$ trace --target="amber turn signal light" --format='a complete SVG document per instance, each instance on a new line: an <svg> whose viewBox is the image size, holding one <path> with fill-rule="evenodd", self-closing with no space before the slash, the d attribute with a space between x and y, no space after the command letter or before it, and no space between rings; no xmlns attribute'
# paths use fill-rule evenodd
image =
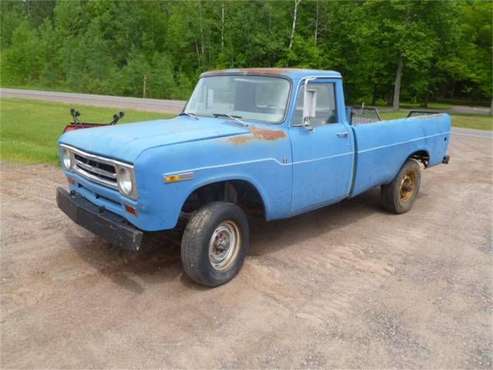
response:
<svg viewBox="0 0 493 370"><path fill-rule="evenodd" d="M137 210L133 207L129 205L125 204L125 210L129 213L135 216L138 216Z"/></svg>

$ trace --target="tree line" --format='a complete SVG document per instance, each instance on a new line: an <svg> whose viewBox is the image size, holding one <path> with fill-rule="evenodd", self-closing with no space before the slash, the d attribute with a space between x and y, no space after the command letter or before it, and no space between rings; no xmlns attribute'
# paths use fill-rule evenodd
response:
<svg viewBox="0 0 493 370"><path fill-rule="evenodd" d="M347 99L354 104L392 104L397 108L400 100L426 105L429 101L458 101L472 103L487 103L492 101L492 2L479 0L435 1L430 0L392 1L363 0L353 1L299 0L279 1L182 1L24 0L0 2L1 37L0 43L1 81L2 86L31 86L115 95L142 96L157 98L187 98L201 72L213 69L247 67L296 67L339 70L345 78Z"/></svg>

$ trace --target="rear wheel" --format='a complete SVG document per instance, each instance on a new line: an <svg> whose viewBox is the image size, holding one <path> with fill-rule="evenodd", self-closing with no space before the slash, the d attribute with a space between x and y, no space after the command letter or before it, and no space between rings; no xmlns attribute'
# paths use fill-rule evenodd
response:
<svg viewBox="0 0 493 370"><path fill-rule="evenodd" d="M381 196L383 207L389 211L398 214L404 213L410 210L414 203L420 187L421 177L421 171L419 163L415 160L409 159L404 165L392 182L381 187Z"/></svg>
<svg viewBox="0 0 493 370"><path fill-rule="evenodd" d="M214 202L205 206L193 215L186 227L183 236L181 248L181 256L184 270L191 279L200 284L213 287L226 283L234 277L241 268L249 245L249 231L247 218L242 209L233 203L225 202Z"/></svg>

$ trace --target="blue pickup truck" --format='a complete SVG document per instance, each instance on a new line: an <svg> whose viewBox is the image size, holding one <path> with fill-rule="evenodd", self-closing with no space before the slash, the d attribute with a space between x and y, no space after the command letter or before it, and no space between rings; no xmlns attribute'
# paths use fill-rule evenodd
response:
<svg viewBox="0 0 493 370"><path fill-rule="evenodd" d="M195 281L206 286L218 286L232 279L240 270L249 247L249 218L258 216L268 220L287 218L353 197L380 185L383 208L397 214L411 210L420 186L421 169L448 162L447 152L452 122L447 114L441 114L359 124L353 123L351 110L345 106L342 76L336 71L267 68L263 69L235 69L207 72L202 75L183 111L175 118L65 132L59 140L61 164L69 184L69 189L57 188L57 204L73 221L124 249L139 250L146 233L169 230L184 224L181 245L181 255L184 271Z"/></svg>

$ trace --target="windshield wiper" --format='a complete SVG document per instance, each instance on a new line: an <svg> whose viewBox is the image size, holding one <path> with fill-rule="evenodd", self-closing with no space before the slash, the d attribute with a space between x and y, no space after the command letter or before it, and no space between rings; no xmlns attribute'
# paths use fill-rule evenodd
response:
<svg viewBox="0 0 493 370"><path fill-rule="evenodd" d="M226 117L232 120L232 121L240 123L242 127L248 127L248 124L240 119L242 118L241 116L228 114L222 113L212 113L213 116L217 118L218 117Z"/></svg>
<svg viewBox="0 0 493 370"><path fill-rule="evenodd" d="M187 112L183 112L185 111L181 112L178 116L187 116L192 118L196 120L198 120L199 119L197 115L193 113Z"/></svg>

